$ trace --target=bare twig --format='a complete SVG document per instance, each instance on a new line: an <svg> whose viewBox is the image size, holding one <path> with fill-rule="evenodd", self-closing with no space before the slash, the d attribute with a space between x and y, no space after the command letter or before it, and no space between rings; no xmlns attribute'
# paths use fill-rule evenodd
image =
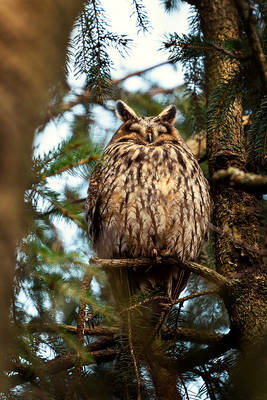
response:
<svg viewBox="0 0 267 400"><path fill-rule="evenodd" d="M154 69L168 64L172 64L173 63L169 60L157 64L146 68L142 70L136 71L128 74L121 78L116 80L112 80L111 84L113 85L117 85L126 80L134 76L139 76Z"/></svg>
<svg viewBox="0 0 267 400"><path fill-rule="evenodd" d="M146 93L147 95L152 97L158 94L172 94L175 90L177 87L170 88L166 89L158 87L157 88L153 88L148 92Z"/></svg>

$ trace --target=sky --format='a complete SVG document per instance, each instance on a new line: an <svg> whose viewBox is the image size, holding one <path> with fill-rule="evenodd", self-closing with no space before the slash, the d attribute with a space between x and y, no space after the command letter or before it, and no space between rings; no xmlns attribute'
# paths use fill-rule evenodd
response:
<svg viewBox="0 0 267 400"><path fill-rule="evenodd" d="M131 16L133 9L131 0L102 0L103 7L105 10L110 23L110 28L114 33L123 34L134 40L129 53L124 58L114 49L109 50L113 62L112 79L118 79L123 77L129 73L144 69L151 66L156 65L168 59L168 54L163 51L158 51L162 46L162 42L166 33L173 33L184 34L188 32L188 22L189 6L183 2L178 10L171 13L166 13L160 4L160 0L144 0L151 25L149 32L137 32L136 21L135 15ZM67 137L70 131L71 114L65 113L64 119L59 122L53 121L48 125L42 134L37 136L35 142L35 146L38 146L38 152L46 152L57 145L62 139ZM161 88L172 88L183 83L183 72L179 64L175 70L171 65L166 65L155 69L146 74L146 76L156 82ZM146 90L144 80L139 77L133 77L124 82L125 89L132 91L140 90ZM79 92L84 82L84 76L77 79L71 71L68 81L74 92ZM103 122L103 126L111 124L110 118L107 114L103 120L103 109L95 107L95 118L100 118Z"/></svg>

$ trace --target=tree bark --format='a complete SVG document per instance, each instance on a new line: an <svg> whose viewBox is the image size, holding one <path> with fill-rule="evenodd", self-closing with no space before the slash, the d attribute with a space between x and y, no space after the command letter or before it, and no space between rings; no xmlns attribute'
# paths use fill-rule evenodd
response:
<svg viewBox="0 0 267 400"><path fill-rule="evenodd" d="M6 363L6 348L9 335L7 331L9 305L12 289L16 247L25 227L25 210L23 204L24 192L30 181L30 165L34 133L41 121L42 112L46 110L49 98L49 88L62 78L68 38L75 19L83 5L84 0L1 0L0 5L0 51L1 57L0 74L1 78L0 87L0 124L1 128L0 165L0 252L1 256L0 279L0 316L1 320L0 333L0 371L4 370ZM3 388L3 381L0 385Z"/></svg>
<svg viewBox="0 0 267 400"><path fill-rule="evenodd" d="M214 202L214 224L231 235L215 235L215 248L217 271L226 277L236 279L235 289L231 296L226 303L229 313L232 330L240 340L241 348L256 341L261 341L266 333L266 303L264 295L264 287L266 283L266 275L263 270L260 258L257 252L250 251L249 247L259 249L259 243L257 212L258 198L254 195L235 188L224 187L214 181L212 187L212 194ZM226 169L230 167L237 167L242 171L246 171L246 145L245 136L242 124L242 100L240 94L231 106L231 114L228 118L226 129L221 123L216 130L209 132L207 139L207 146L210 176L220 169ZM238 11L233 0L201 0L194 2L200 14L201 26L205 39L210 41L219 43L227 39L240 39ZM217 51L211 51L206 55L205 66L205 83L207 96L211 94L221 78L227 79L238 69L240 60L222 57ZM249 246L245 247L237 243L243 242Z"/></svg>

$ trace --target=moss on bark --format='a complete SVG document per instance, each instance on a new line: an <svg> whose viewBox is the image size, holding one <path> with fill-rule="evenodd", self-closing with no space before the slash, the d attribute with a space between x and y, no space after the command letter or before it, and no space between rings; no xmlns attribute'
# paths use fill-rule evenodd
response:
<svg viewBox="0 0 267 400"><path fill-rule="evenodd" d="M264 292L266 284L266 274L262 268L261 259L258 252L259 242L257 212L258 200L257 196L213 182L212 189L212 194L214 202L214 210L213 223L225 233L215 235L215 247L217 271L229 278L236 279L236 284L232 295L226 302L232 328L238 340L238 345L243 348L250 344L261 341L267 330L266 311L266 302ZM241 170L246 170L246 140L242 124L242 100L240 94L231 105L231 112L228 116L227 124L219 124L217 128L209 132L207 140L207 148L209 160L209 168L211 177L217 170L235 166ZM194 3L200 12L201 26L205 39L218 42L230 39L240 39L239 27L240 21L235 4L232 0L201 0ZM209 97L221 78L228 79L239 67L237 59L229 60L212 50L207 56L205 62L205 77L206 93Z"/></svg>

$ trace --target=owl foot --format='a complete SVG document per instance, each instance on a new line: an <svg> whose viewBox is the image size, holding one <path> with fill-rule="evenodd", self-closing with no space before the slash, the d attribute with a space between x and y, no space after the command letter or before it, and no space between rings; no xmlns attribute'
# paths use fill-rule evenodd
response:
<svg viewBox="0 0 267 400"><path fill-rule="evenodd" d="M158 255L158 252L154 247L151 254L151 257L154 259L156 259Z"/></svg>

